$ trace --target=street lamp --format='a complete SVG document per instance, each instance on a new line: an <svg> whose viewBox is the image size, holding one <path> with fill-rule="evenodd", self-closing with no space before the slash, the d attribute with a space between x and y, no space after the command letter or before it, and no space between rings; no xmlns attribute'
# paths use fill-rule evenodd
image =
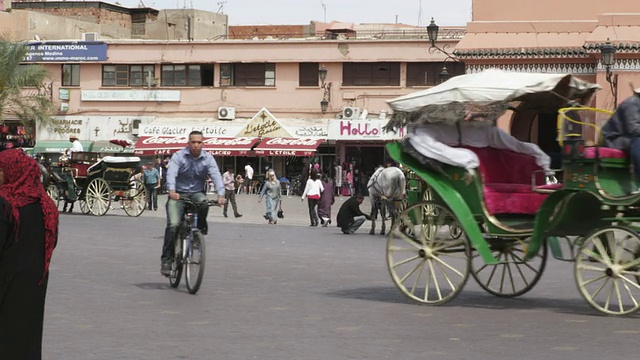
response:
<svg viewBox="0 0 640 360"><path fill-rule="evenodd" d="M445 64L442 68L441 72L438 74L439 80L440 78L440 83L442 83L449 79L450 78L450 74L447 69Z"/></svg>
<svg viewBox="0 0 640 360"><path fill-rule="evenodd" d="M438 38L439 26L435 22L434 18L431 18L430 24L427 27L427 32L428 38L431 43L431 45L428 51L431 55L437 51L442 53L449 59L455 62L459 62L459 60L446 50L450 47L447 43L443 47L439 47L435 44Z"/></svg>
<svg viewBox="0 0 640 360"><path fill-rule="evenodd" d="M607 42L599 47L601 58L602 65L605 67L606 73L606 80L610 85L611 90L614 100L614 108L618 107L617 106L618 78L618 74L612 74L611 68L615 63L615 58L616 48L607 38Z"/></svg>
<svg viewBox="0 0 640 360"><path fill-rule="evenodd" d="M330 94L331 86L331 82L325 83L326 78L328 71L323 64L318 72L321 83L321 87L324 91L322 101L320 102L321 110L323 114L327 112L328 108L331 98L331 92Z"/></svg>

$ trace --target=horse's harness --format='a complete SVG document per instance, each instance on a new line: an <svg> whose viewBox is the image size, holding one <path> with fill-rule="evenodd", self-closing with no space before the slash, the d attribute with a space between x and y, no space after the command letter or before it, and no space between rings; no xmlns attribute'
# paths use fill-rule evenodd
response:
<svg viewBox="0 0 640 360"><path fill-rule="evenodd" d="M380 185L377 180L380 175L384 169L384 167L381 171L374 172L370 181L370 185L367 186L367 190L370 190L372 187L380 194L384 194L382 187ZM381 200L389 201L393 202L394 201L400 201L404 199L402 198L387 198L386 196L382 195L380 197Z"/></svg>

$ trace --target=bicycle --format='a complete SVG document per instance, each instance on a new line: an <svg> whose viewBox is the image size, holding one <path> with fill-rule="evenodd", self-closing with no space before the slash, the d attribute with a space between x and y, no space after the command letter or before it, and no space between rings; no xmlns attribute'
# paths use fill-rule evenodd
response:
<svg viewBox="0 0 640 360"><path fill-rule="evenodd" d="M184 214L176 233L176 237L174 241L174 256L171 266L171 272L169 279L171 287L177 288L180 282L185 265L186 265L185 278L187 289L190 294L195 294L199 289L203 278L205 266L205 245L204 236L197 227L198 217L197 211L200 206L218 206L218 201L211 200L199 206L188 199L183 199L184 207Z"/></svg>

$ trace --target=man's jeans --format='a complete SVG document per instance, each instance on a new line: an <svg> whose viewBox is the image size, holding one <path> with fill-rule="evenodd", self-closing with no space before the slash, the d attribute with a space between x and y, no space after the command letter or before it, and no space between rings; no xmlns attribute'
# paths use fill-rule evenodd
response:
<svg viewBox="0 0 640 360"><path fill-rule="evenodd" d="M366 217L364 216L355 216L353 219L353 220L348 227L348 229L350 233L354 233L366 220Z"/></svg>
<svg viewBox="0 0 640 360"><path fill-rule="evenodd" d="M202 204L207 203L208 199L205 193L180 193L181 200L168 199L166 204L167 220L167 226L165 232L163 248L161 260L165 262L171 261L174 255L174 244L173 242L176 236L176 232L184 214L184 204L182 199L188 199L197 204ZM208 214L209 208L208 206L202 206L198 212L198 228L202 230L202 229L207 227L206 222L206 218Z"/></svg>

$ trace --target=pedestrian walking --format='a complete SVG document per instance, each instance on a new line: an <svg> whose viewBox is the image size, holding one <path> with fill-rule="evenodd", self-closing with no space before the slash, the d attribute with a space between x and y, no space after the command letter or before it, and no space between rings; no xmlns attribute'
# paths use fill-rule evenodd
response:
<svg viewBox="0 0 640 360"><path fill-rule="evenodd" d="M225 197L226 201L223 208L223 215L225 218L228 217L227 212L229 203L231 203L235 218L238 218L244 216L237 211L235 184L236 179L235 179L232 166L227 166L226 171L223 175L223 181L225 189Z"/></svg>
<svg viewBox="0 0 640 360"><path fill-rule="evenodd" d="M333 183L328 175L326 173L322 175L322 185L324 189L321 194L319 201L318 208L318 215L320 219L321 223L323 227L327 227L331 222L331 208L335 201L333 189Z"/></svg>
<svg viewBox="0 0 640 360"><path fill-rule="evenodd" d="M252 184L251 184L253 177L254 171L251 165L250 164L246 164L244 170L245 168L245 177L244 181L245 187L245 193L247 194L251 194L252 192Z"/></svg>
<svg viewBox="0 0 640 360"><path fill-rule="evenodd" d="M148 210L152 210L157 211L158 206L157 202L158 196L157 192L159 187L160 181L160 175L157 169L155 168L153 163L150 163L144 168L143 177L147 194L148 204Z"/></svg>
<svg viewBox="0 0 640 360"><path fill-rule="evenodd" d="M0 152L0 359L22 359L37 360L41 359L44 311L50 263L53 251L57 243L59 214L56 205L47 194L40 180L40 169L35 161L19 150L7 150Z"/></svg>
<svg viewBox="0 0 640 360"><path fill-rule="evenodd" d="M344 234L352 234L367 220L371 220L371 216L364 214L359 207L365 197L359 193L355 196L350 198L344 202L339 211L337 217L337 226L340 227Z"/></svg>
<svg viewBox="0 0 640 360"><path fill-rule="evenodd" d="M301 197L302 202L306 197L308 204L308 208L310 220L310 226L315 227L319 225L319 218L317 212L317 208L319 200L324 188L320 179L318 171L312 170L310 178L308 179L303 193Z"/></svg>
<svg viewBox="0 0 640 360"><path fill-rule="evenodd" d="M263 197L266 197L266 210L264 218L269 221L269 224L277 224L277 213L280 208L281 194L281 186L279 181L273 169L269 169L267 173L267 177L263 186L260 192L258 201L261 202Z"/></svg>

